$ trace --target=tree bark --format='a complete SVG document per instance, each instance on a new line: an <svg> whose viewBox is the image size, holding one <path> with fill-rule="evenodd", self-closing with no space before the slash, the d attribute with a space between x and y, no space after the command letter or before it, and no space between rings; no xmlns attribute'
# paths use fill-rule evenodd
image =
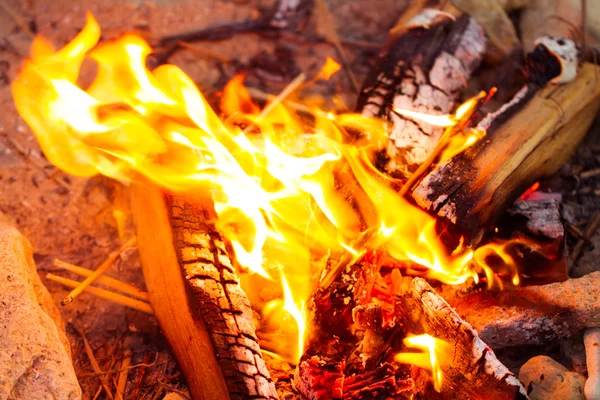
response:
<svg viewBox="0 0 600 400"><path fill-rule="evenodd" d="M169 344L178 360L188 382L188 386L194 399L277 399L277 394L261 355L254 328L250 306L236 276L224 242L212 223L212 208L204 203L188 203L185 199L164 194L161 190L148 184L140 184L133 187L133 207L138 239L138 245L150 301Z"/></svg>

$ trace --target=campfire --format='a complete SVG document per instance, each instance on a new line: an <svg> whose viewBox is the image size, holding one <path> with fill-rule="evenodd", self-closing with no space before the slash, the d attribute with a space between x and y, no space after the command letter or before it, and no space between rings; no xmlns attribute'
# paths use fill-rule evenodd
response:
<svg viewBox="0 0 600 400"><path fill-rule="evenodd" d="M111 40L101 40L101 27L90 12L82 30L60 49L44 36L35 36L29 57L10 86L18 112L35 135L47 160L64 172L81 178L103 175L129 187L136 237L122 237L124 245L94 272L57 260L56 266L87 277L80 283L50 273L48 278L73 288L63 306L87 291L155 316L195 399L249 398L280 399L282 381L293 386L290 396L312 399L457 398L495 399L538 398L531 383L503 364L493 350L551 343L585 331L586 347L592 348L600 321L597 272L578 279L569 279L566 239L559 198L539 190L540 182L559 171L585 137L600 106L599 70L571 37L540 36L526 57L523 87L507 97L492 85L463 93L491 47L499 52L498 42L469 9L411 7L390 33L386 47L360 89L355 109L309 95L312 86L330 81L348 68L342 49L339 61L326 57L315 72L301 72L274 96L245 85L246 73L235 74L216 97L206 96L183 70L154 56L152 47L139 34L127 33ZM147 293L118 280L102 276L125 250L138 247ZM306 16L303 7L282 1L253 24L280 32ZM596 399L591 376L599 355L589 349L587 399ZM285 378L269 359L295 367ZM82 70L93 65L95 78L82 83ZM222 30L214 29L184 39L218 36ZM592 226L579 239L588 241L596 227ZM123 294L91 286L96 281ZM103 390L112 398L108 380L102 380Z"/></svg>

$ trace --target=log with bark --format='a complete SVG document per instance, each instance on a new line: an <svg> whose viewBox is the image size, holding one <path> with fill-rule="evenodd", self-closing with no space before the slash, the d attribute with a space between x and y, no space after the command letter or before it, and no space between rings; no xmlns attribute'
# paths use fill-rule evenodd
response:
<svg viewBox="0 0 600 400"><path fill-rule="evenodd" d="M485 227L490 228L502 212L522 193L536 181L553 174L568 160L586 134L600 107L600 82L597 78L600 68L590 64L584 64L573 81L562 86L546 85L542 90L535 90L535 81L523 88L513 102L481 122L480 126L487 127L487 136L472 147L435 167L415 185L412 196L421 207L447 219L465 230L473 238ZM541 61L537 63L544 68L552 65Z"/></svg>
<svg viewBox="0 0 600 400"><path fill-rule="evenodd" d="M192 202L183 198L166 194L150 183L133 185L132 199L139 251L150 302L167 340L180 365L188 383L189 390L194 399L277 399L277 394L261 355L254 327L250 305L233 268L227 247L212 223L214 216L211 202L205 200Z"/></svg>
<svg viewBox="0 0 600 400"><path fill-rule="evenodd" d="M400 297L396 305L396 314L398 321L407 332L418 335L425 333L448 342L451 346L448 363L442 363L442 371L444 375L444 382L441 388L441 394L461 398L481 399L492 400L527 398L526 391L518 380L496 357L493 351L478 335L471 325L463 320L449 304L422 278L414 278L409 290Z"/></svg>
<svg viewBox="0 0 600 400"><path fill-rule="evenodd" d="M434 148L444 129L401 115L394 110L401 109L435 115L451 113L456 104L457 97L480 62L485 48L485 37L482 28L472 19L465 15L454 21L448 14L426 8L411 20L405 30L393 33L377 68L371 71L364 84L357 102L357 111L367 116L374 116L388 120L392 124L387 147L381 150L377 158L377 167L393 175L407 177L424 161Z"/></svg>
<svg viewBox="0 0 600 400"><path fill-rule="evenodd" d="M578 279L570 279L564 282L538 286L532 286L499 292L482 292L455 299L452 304L460 315L478 331L481 338L494 349L523 345L543 345L573 336L585 329L600 326L600 272L595 272Z"/></svg>

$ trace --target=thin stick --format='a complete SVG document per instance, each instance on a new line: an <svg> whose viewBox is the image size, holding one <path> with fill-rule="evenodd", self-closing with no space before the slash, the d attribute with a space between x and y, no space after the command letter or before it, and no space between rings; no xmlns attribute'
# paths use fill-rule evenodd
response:
<svg viewBox="0 0 600 400"><path fill-rule="evenodd" d="M189 43L182 41L180 41L176 44L182 48L188 49L197 53L201 55L216 59L224 63L228 63L232 61L232 58L223 55L218 53L219 52L214 51Z"/></svg>
<svg viewBox="0 0 600 400"><path fill-rule="evenodd" d="M87 286L84 290L86 292L113 302L148 314L153 315L153 311L150 305L147 303L105 290L91 286ZM50 280L56 282L68 287L79 287L81 283L80 282L65 278L49 273L45 276Z"/></svg>
<svg viewBox="0 0 600 400"><path fill-rule="evenodd" d="M269 114L276 105L281 103L292 93L300 87L306 78L305 73L301 73L288 84L278 95L274 97L272 101L267 104L267 105L261 112L257 118L257 122L258 121L262 120L265 116ZM246 133L251 129L250 125L243 131Z"/></svg>
<svg viewBox="0 0 600 400"><path fill-rule="evenodd" d="M60 302L64 306L70 303L87 287L96 279L100 276L110 267L111 267L123 251L136 245L136 238L134 237L126 243L118 250L110 254L107 260L102 264L88 277L78 286L65 298Z"/></svg>
<svg viewBox="0 0 600 400"><path fill-rule="evenodd" d="M105 285L111 288L138 298L148 302L148 293L144 292L133 286L111 277L101 276L97 278L97 282ZM81 276L88 277L92 275L94 271L72 264L56 259L54 261L54 265L60 268L74 273Z"/></svg>
<svg viewBox="0 0 600 400"><path fill-rule="evenodd" d="M106 376L102 375L102 371L96 359L84 333L82 330L75 326L73 326L74 328L82 338L85 350L89 360L94 370L98 374L98 377L107 395L111 400L114 399L107 380Z"/></svg>
<svg viewBox="0 0 600 400"><path fill-rule="evenodd" d="M121 367L121 371L118 378L116 396L117 400L123 400L123 396L127 382L129 367L131 363L131 351L128 350L125 354L125 358L122 360Z"/></svg>
<svg viewBox="0 0 600 400"><path fill-rule="evenodd" d="M317 0L316 2L318 11L324 20L324 23L325 35L328 40L333 43L340 57L345 70L348 76L354 91L358 93L360 89L358 82L350 67L350 65L345 51L337 35L330 13L324 0Z"/></svg>
<svg viewBox="0 0 600 400"><path fill-rule="evenodd" d="M600 168L596 168L598 169L594 169L582 172L579 176L582 179L586 179L600 175Z"/></svg>
<svg viewBox="0 0 600 400"><path fill-rule="evenodd" d="M573 264L575 263L579 257L584 245L586 241L590 239L600 224L600 210L597 210L592 217L589 222L584 231L584 237L578 241L576 245L573 250L572 257Z"/></svg>
<svg viewBox="0 0 600 400"><path fill-rule="evenodd" d="M478 107L474 107L468 112L464 114L456 124L447 128L442 135L438 143L432 152L410 177L405 183L398 193L402 196L406 195L412 188L416 182L431 166L446 147L449 141L455 134L464 129L466 124L470 119L474 112L477 111ZM478 95L480 99L484 97L483 92Z"/></svg>

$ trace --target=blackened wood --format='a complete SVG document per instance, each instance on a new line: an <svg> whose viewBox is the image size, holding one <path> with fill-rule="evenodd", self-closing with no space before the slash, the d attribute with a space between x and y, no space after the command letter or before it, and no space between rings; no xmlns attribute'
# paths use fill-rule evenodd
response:
<svg viewBox="0 0 600 400"><path fill-rule="evenodd" d="M406 31L391 39L376 69L372 70L364 84L357 102L357 111L364 115L378 117L390 121L391 126L387 148L381 150L377 163L378 167L394 175L408 176L433 150L443 131L442 127L436 127L422 121L402 116L393 110L397 108L435 115L450 113L455 106L457 97L465 86L471 74L480 63L485 46L485 37L482 29L474 20L467 16L463 16L454 21L446 15L427 8L412 21L429 21L428 25L421 22L409 26Z"/></svg>
<svg viewBox="0 0 600 400"><path fill-rule="evenodd" d="M522 245L517 244L512 248L505 248L509 253L517 266L523 285L537 285L564 281L568 279L568 272L567 249L564 224L562 218L561 202L556 199L542 199L517 200L507 211L504 217L499 220L497 226L501 234L509 233L509 237L518 238L524 241Z"/></svg>
<svg viewBox="0 0 600 400"><path fill-rule="evenodd" d="M411 195L421 207L449 220L474 236L483 228L493 228L493 223L514 200L536 181L554 173L567 161L587 132L600 106L600 81L596 78L600 70L597 66L585 64L571 83L559 86L548 85L538 92L509 118L496 126L490 125L487 136L469 149L449 160L438 165L419 182ZM499 120L492 118L492 123Z"/></svg>
<svg viewBox="0 0 600 400"><path fill-rule="evenodd" d="M407 331L416 335L425 333L448 342L452 346L448 360L442 360L442 371L444 375L444 381L441 388L441 394L461 398L493 400L516 399L527 399L526 391L516 377L498 360L490 347L482 341L470 324L464 321L448 303L422 278L414 278L410 289L400 297L396 305L396 313L399 323L403 325Z"/></svg>
<svg viewBox="0 0 600 400"><path fill-rule="evenodd" d="M583 277L549 285L533 286L498 292L482 292L456 299L453 303L458 313L478 331L481 338L494 349L523 345L547 345L574 336L584 329L600 326L600 272L594 272Z"/></svg>

